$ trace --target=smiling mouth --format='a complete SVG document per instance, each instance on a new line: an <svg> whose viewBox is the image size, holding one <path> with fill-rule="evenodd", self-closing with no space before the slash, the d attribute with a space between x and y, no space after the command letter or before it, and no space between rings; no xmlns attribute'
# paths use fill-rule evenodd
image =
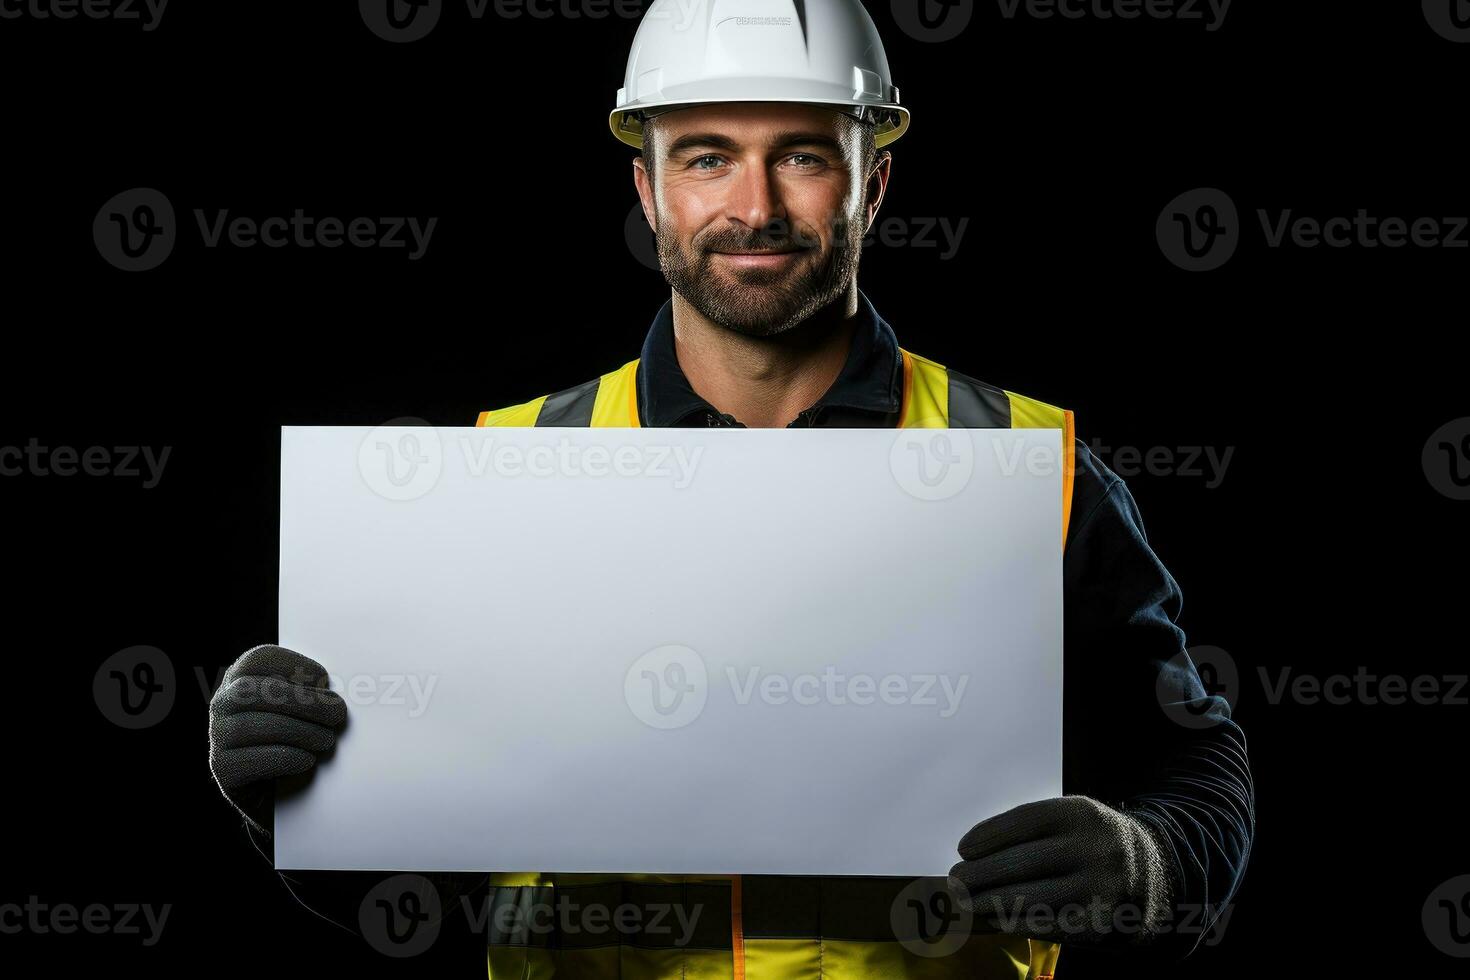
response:
<svg viewBox="0 0 1470 980"><path fill-rule="evenodd" d="M715 254L731 255L736 256L769 256L778 255L795 254L799 249L791 249L789 250L759 250L737 251L716 251Z"/></svg>
<svg viewBox="0 0 1470 980"><path fill-rule="evenodd" d="M797 255L801 250L783 251L717 252L711 253L739 265L774 265L785 261L791 257Z"/></svg>

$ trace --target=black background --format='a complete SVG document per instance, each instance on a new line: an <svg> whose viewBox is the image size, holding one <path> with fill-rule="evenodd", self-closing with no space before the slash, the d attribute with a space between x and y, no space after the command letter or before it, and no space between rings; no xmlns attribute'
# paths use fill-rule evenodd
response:
<svg viewBox="0 0 1470 980"><path fill-rule="evenodd" d="M0 935L0 945L114 970L191 968L222 976L396 966L292 903L214 788L206 764L206 680L249 646L275 638L276 460L280 424L376 424L405 415L447 425L589 379L632 358L668 287L626 245L632 155L605 127L636 22L627 18L473 18L452 2L429 38L393 45L367 31L354 3L176 3L150 33L136 21L0 19L7 185L3 231L6 332L0 445L171 447L162 480L24 475L0 477L9 638L3 901L173 904L161 942L145 949L135 935ZM1470 505L1435 491L1420 458L1431 432L1466 414L1463 295L1470 249L1267 248L1255 212L1415 218L1466 215L1463 89L1470 49L1436 35L1418 4L1235 2L1218 31L1199 21L1008 18L986 3L956 40L928 44L897 29L887 0L867 0L915 122L898 145L883 219L968 221L959 250L878 244L866 251L859 281L907 347L979 378L1076 410L1080 436L1113 446L1233 449L1222 483L1177 473L1130 476L1152 543L1183 586L1189 642L1227 649L1242 671L1236 716L1249 736L1260 810L1256 850L1223 942L1186 961L1186 974L1290 976L1384 969L1403 976L1455 967L1425 936L1420 909L1437 884L1470 870L1458 789L1464 775L1464 706L1270 703L1256 672L1463 674L1463 556ZM299 207L318 217L438 216L427 256L408 262L404 250L203 248L191 211L286 217ZM179 214L179 244L157 270L125 274L100 257L90 227L107 199L135 186L162 190ZM1165 260L1154 221L1172 197L1199 186L1226 191L1241 212L1240 249L1220 270L1189 274ZM169 717L139 732L109 724L90 695L94 672L111 653L141 643L164 650L178 674Z"/></svg>

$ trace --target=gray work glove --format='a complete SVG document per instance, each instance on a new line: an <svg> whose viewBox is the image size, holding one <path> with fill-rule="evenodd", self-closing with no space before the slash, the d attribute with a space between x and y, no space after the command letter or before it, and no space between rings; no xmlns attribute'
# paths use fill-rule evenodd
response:
<svg viewBox="0 0 1470 980"><path fill-rule="evenodd" d="M1146 945L1172 924L1175 883L1172 849L1152 821L1119 811L1086 796L1068 796L1023 804L978 824L964 836L958 848L962 861L949 872L960 902L972 911L978 926L1026 938L1099 947L1131 948Z"/></svg>
<svg viewBox="0 0 1470 980"><path fill-rule="evenodd" d="M306 772L316 765L318 756L334 748L338 731L346 722L346 704L340 696L326 688L327 676L323 666L293 651L272 645L262 645L245 652L227 671L209 706L210 769L223 794L256 830L269 833L274 780Z"/></svg>

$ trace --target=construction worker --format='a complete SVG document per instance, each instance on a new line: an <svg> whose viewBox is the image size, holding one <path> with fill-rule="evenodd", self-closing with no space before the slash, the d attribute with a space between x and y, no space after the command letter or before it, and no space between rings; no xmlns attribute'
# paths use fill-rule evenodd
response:
<svg viewBox="0 0 1470 980"><path fill-rule="evenodd" d="M1072 412L977 380L905 349L857 283L862 238L875 219L891 176L891 145L910 125L877 31L859 0L655 0L640 26L610 123L616 137L641 151L632 174L672 295L655 316L638 357L584 384L479 415L478 426L647 426L1057 428L1063 431L1068 473L1059 514L1064 549L1064 795L983 819L959 842L950 880L970 925L942 956L931 955L890 914L910 883L888 879L551 875L490 876L490 905L501 908L579 895L697 900L722 912L697 942L675 943L627 930L594 944L546 930L490 929L485 939L491 977L926 977L1043 978L1053 974L1062 945L1184 955L1221 924L1247 863L1254 827L1254 797L1244 737L1222 697L1208 695L1184 648L1180 588L1149 545L1130 490L1076 437ZM249 652L232 667L212 705L211 766L225 795L259 827L272 780L309 770L346 718L341 699L322 689L323 667L291 651L266 646Z"/></svg>

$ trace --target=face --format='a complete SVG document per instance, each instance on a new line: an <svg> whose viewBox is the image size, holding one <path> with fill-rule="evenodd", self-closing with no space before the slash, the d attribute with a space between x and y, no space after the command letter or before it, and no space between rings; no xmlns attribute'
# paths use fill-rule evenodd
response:
<svg viewBox="0 0 1470 980"><path fill-rule="evenodd" d="M655 232L662 270L673 289L711 321L751 336L771 336L789 330L848 292L858 269L862 239L880 202L890 166L886 152L868 174L863 172L861 125L833 110L793 103L705 105L663 113L657 118L653 175L642 158L635 162L635 178L646 215Z"/></svg>

